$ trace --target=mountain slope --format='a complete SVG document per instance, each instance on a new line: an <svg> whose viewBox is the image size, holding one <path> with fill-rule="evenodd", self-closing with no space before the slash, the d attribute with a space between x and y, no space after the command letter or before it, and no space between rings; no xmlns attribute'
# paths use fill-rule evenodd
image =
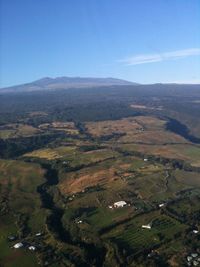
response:
<svg viewBox="0 0 200 267"><path fill-rule="evenodd" d="M113 78L94 78L72 77L62 77L52 78L46 77L41 79L40 79L30 83L14 86L0 89L0 92L27 92L31 91L50 90L62 89L77 88L95 87L102 86L125 85L136 85L138 84L134 83L124 80Z"/></svg>

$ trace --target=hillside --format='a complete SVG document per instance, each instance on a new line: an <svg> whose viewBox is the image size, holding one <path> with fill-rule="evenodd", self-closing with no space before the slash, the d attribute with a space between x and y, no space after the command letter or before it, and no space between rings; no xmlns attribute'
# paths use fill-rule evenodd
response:
<svg viewBox="0 0 200 267"><path fill-rule="evenodd" d="M29 83L3 88L0 89L0 92L29 92L33 91L50 90L63 89L76 88L97 87L101 86L126 85L136 85L136 83L134 83L124 80L113 78L104 78L74 77L62 77L52 78L46 77Z"/></svg>

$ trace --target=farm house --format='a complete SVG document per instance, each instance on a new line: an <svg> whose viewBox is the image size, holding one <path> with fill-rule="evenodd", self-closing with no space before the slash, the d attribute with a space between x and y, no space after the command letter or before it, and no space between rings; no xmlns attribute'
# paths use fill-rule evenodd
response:
<svg viewBox="0 0 200 267"><path fill-rule="evenodd" d="M124 201L119 201L117 202L116 202L112 205L116 208L118 208L126 206L128 204Z"/></svg>
<svg viewBox="0 0 200 267"><path fill-rule="evenodd" d="M23 243L19 242L20 243L16 243L13 247L15 248L19 248L23 247Z"/></svg>
<svg viewBox="0 0 200 267"><path fill-rule="evenodd" d="M146 224L148 225L142 225L142 228L145 229L151 229L152 227L152 225L150 224Z"/></svg>
<svg viewBox="0 0 200 267"><path fill-rule="evenodd" d="M34 251L36 250L36 247L34 246L29 246L28 249Z"/></svg>

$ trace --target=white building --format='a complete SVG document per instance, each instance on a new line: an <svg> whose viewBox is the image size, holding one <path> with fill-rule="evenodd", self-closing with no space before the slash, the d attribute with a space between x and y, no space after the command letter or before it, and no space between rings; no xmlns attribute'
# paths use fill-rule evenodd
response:
<svg viewBox="0 0 200 267"><path fill-rule="evenodd" d="M34 235L36 236L41 236L42 234L43 233L39 232Z"/></svg>
<svg viewBox="0 0 200 267"><path fill-rule="evenodd" d="M160 204L159 205L160 209L161 208L165 206L165 205L166 204L162 203Z"/></svg>
<svg viewBox="0 0 200 267"><path fill-rule="evenodd" d="M37 249L36 248L35 246L29 246L28 249L33 251Z"/></svg>
<svg viewBox="0 0 200 267"><path fill-rule="evenodd" d="M149 160L146 158L144 158L144 162L147 162Z"/></svg>
<svg viewBox="0 0 200 267"><path fill-rule="evenodd" d="M151 229L152 227L152 225L150 224L146 224L148 225L142 225L142 228L145 229Z"/></svg>
<svg viewBox="0 0 200 267"><path fill-rule="evenodd" d="M13 247L18 249L19 248L23 247L23 243L19 242L20 243L16 243Z"/></svg>
<svg viewBox="0 0 200 267"><path fill-rule="evenodd" d="M116 202L112 205L116 208L118 208L126 206L128 204L124 201L119 201L117 202Z"/></svg>
<svg viewBox="0 0 200 267"><path fill-rule="evenodd" d="M191 256L187 256L187 260L188 262L192 261L193 258Z"/></svg>
<svg viewBox="0 0 200 267"><path fill-rule="evenodd" d="M199 255L197 253L193 253L190 255L194 258L195 258Z"/></svg>

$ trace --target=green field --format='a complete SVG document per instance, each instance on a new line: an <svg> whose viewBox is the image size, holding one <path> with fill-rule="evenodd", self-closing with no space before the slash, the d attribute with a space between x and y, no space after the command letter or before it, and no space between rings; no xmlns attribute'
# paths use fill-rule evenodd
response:
<svg viewBox="0 0 200 267"><path fill-rule="evenodd" d="M114 121L88 122L84 123L60 122L42 123L38 122L38 126L29 127L24 123L12 125L13 129L0 130L0 138L8 143L8 149L14 149L9 143L9 138L14 136L21 140L23 146L24 138L36 134L66 130L48 143L37 145L29 153L22 152L19 157L8 159L0 159L0 214L3 218L0 222L0 265L7 267L23 267L22 262L27 266L42 266L46 265L51 267L78 266L117 266L115 262L121 262L122 266L131 266L130 257L134 259L136 266L144 266L138 262L142 255L144 262L148 265L148 260L145 253L154 248L165 263L171 265L177 252L179 253L175 261L179 266L180 259L185 257L185 253L199 246L199 236L192 233L192 226L199 229L199 203L200 181L198 166L199 158L199 146L190 143L184 144L185 140L181 137L165 131L166 121L152 116L138 116ZM20 241L29 244L35 244L38 249L32 252L26 247L16 250L12 248L13 244ZM122 208L110 208L116 201L126 201L127 205ZM77 135L68 135L67 130L70 126L77 130ZM15 235L17 239L13 242L8 241L9 235ZM152 224L151 229L143 229L141 225ZM150 266L157 266L156 259L152 258ZM42 232L41 237L37 238L35 233ZM163 144L166 140L170 143ZM99 262L100 257L103 261Z"/></svg>
<svg viewBox="0 0 200 267"><path fill-rule="evenodd" d="M43 231L45 226L45 215L46 211L41 209L41 203L39 195L36 194L38 185L44 182L44 172L38 165L34 164L25 163L21 161L11 161L0 160L0 199L2 218L0 224L0 232L1 230L0 239L0 262L6 267L15 266L19 267L26 266L38 266L35 252L30 252L27 248L17 249L10 248L13 244L24 240L24 238L39 231ZM13 235L17 236L16 242L8 242L8 235Z"/></svg>
<svg viewBox="0 0 200 267"><path fill-rule="evenodd" d="M152 212L154 213L150 213L143 215L139 216L132 220L126 225L121 226L112 231L103 237L110 238L114 238L116 243L117 241L122 245L129 248L136 252L140 250L145 246L145 248L149 248L155 245L161 244L169 241L174 238L175 234L183 232L186 228L186 226L171 218L165 215L162 215L157 212ZM142 229L142 224L148 224L152 222L152 229Z"/></svg>

